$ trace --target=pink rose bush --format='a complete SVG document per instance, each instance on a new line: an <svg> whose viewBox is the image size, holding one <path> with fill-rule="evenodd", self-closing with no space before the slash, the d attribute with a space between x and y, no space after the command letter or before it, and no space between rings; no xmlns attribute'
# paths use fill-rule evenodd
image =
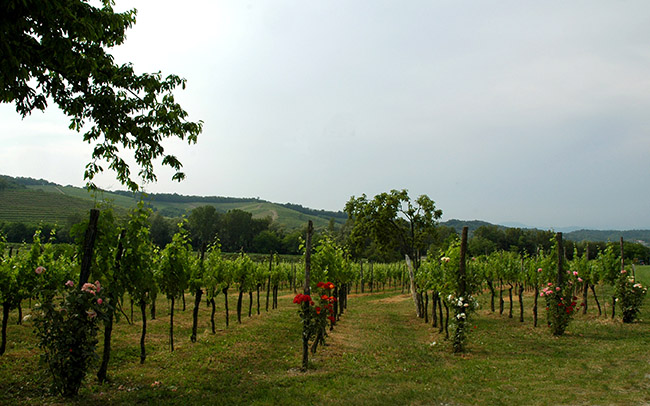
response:
<svg viewBox="0 0 650 406"><path fill-rule="evenodd" d="M39 346L44 352L42 357L50 372L53 379L53 390L66 397L72 397L76 395L85 376L96 356L95 351L98 340L96 338L100 322L105 319L107 308L106 299L100 296L101 290L101 285L99 281L84 284L78 289L71 279L59 286L63 286L57 294L49 297L60 297L60 303L53 300L46 300L35 308L34 321L35 330L40 341Z"/></svg>

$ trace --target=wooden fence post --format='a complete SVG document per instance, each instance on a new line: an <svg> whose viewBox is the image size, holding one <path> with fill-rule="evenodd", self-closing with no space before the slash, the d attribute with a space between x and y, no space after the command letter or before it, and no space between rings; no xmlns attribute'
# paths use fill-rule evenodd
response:
<svg viewBox="0 0 650 406"><path fill-rule="evenodd" d="M97 234L98 222L100 211L94 208L90 210L90 215L88 227L86 231L83 246L81 267L79 283L80 287L87 283L90 275L94 246Z"/></svg>

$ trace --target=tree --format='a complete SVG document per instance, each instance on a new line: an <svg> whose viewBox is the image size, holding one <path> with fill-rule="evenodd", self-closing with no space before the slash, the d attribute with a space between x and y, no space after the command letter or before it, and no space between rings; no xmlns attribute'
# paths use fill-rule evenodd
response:
<svg viewBox="0 0 650 406"><path fill-rule="evenodd" d="M174 99L173 90L179 86L185 88L185 80L173 74L163 78L160 72L137 74L131 64L117 65L107 50L124 42L127 30L135 23L136 9L117 14L112 7L114 0L101 0L101 8L92 6L88 0L74 0L50 2L8 0L0 3L0 103L15 103L17 112L24 118L35 110L45 110L50 99L70 118L70 129L84 132L83 141L96 144L84 176L91 188L94 175L103 171L102 162L108 162L108 168L115 171L118 180L132 190L138 190L138 184L133 179L129 166L120 155L120 149L132 150L139 169L138 175L144 181L156 181L152 162L162 156L162 163L177 171L171 179L182 181L181 163L175 156L165 154L161 141L165 138L180 138L194 144L202 128L202 121L192 122L186 120L188 114Z"/></svg>
<svg viewBox="0 0 650 406"><path fill-rule="evenodd" d="M368 236L384 251L397 249L402 254L410 258L407 262L411 283L411 291L415 303L417 316L421 315L421 306L418 298L415 277L419 267L422 254L426 251L426 244L431 238L435 230L436 220L442 216L442 210L436 209L434 201L426 195L422 195L412 202L406 190L391 190L390 194L385 192L375 196L371 201L367 200L365 194L358 198L353 197L346 203L345 210L350 218L354 220L354 224L350 232L349 239L353 247L365 242Z"/></svg>
<svg viewBox="0 0 650 406"><path fill-rule="evenodd" d="M416 270L419 266L421 254L426 253L425 241L433 234L437 220L442 216L442 210L436 209L434 201L426 195L419 196L415 201L411 201L406 190L391 190L391 192L378 194L371 200L367 199L365 194L358 198L353 197L346 203L345 210L354 221L349 239L352 244L365 240L366 236L370 236L383 250L398 249L402 255L408 255L414 262Z"/></svg>

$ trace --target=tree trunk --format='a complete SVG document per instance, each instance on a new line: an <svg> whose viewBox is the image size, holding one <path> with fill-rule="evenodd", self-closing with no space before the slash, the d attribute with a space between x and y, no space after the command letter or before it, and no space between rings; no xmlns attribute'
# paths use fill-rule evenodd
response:
<svg viewBox="0 0 650 406"><path fill-rule="evenodd" d="M538 317L538 307L539 287L535 285L534 292L534 304L533 309L534 327L537 327Z"/></svg>
<svg viewBox="0 0 650 406"><path fill-rule="evenodd" d="M193 320L191 337L191 343L195 343L197 339L198 317L199 307L201 303L201 299L203 293L201 288L198 288L195 292L195 298L193 312Z"/></svg>
<svg viewBox="0 0 650 406"><path fill-rule="evenodd" d="M239 292L237 306L237 317L238 323L242 324L241 323L241 312L242 306L243 292L240 288Z"/></svg>
<svg viewBox="0 0 650 406"><path fill-rule="evenodd" d="M418 300L417 290L412 262L408 255L405 255L405 258L409 273L410 281L410 287L416 310L417 317L421 317L420 308L420 304Z"/></svg>
<svg viewBox="0 0 650 406"><path fill-rule="evenodd" d="M437 315L437 307L438 293L436 292L432 292L432 327L437 327L438 318Z"/></svg>
<svg viewBox="0 0 650 406"><path fill-rule="evenodd" d="M589 286L591 290L594 297L594 299L597 305L598 311L598 315L601 316L602 314L602 310L595 291L595 285L591 284Z"/></svg>
<svg viewBox="0 0 650 406"><path fill-rule="evenodd" d="M612 296L612 312L611 319L613 319L615 318L616 308L616 297L614 296Z"/></svg>
<svg viewBox="0 0 650 406"><path fill-rule="evenodd" d="M22 319L23 317L22 312L22 308L21 301L18 301L17 309L18 311L18 316L17 325L22 325Z"/></svg>
<svg viewBox="0 0 650 406"><path fill-rule="evenodd" d="M223 292L225 300L225 315L226 327L230 326L229 325L229 316L228 297L228 288L223 288L222 292Z"/></svg>
<svg viewBox="0 0 650 406"><path fill-rule="evenodd" d="M503 290L503 283L500 279L499 296L499 303L500 315L502 315L504 310Z"/></svg>
<svg viewBox="0 0 650 406"><path fill-rule="evenodd" d="M444 327L445 335L445 339L449 339L448 325L449 319L449 309L447 304L443 301L444 306L445 310L445 320Z"/></svg>
<svg viewBox="0 0 650 406"><path fill-rule="evenodd" d="M512 291L514 287L510 282L509 285L510 286L508 290L509 294L509 313L508 317L511 318L513 317L513 298Z"/></svg>
<svg viewBox="0 0 650 406"><path fill-rule="evenodd" d="M494 313L495 311L495 290L493 284L491 280L488 280L487 283L489 289L491 294L491 312Z"/></svg>
<svg viewBox="0 0 650 406"><path fill-rule="evenodd" d="M108 318L104 324L104 344L101 364L97 374L97 376L99 383L104 383L107 379L107 369L110 358L112 333L115 310L113 306L108 313ZM122 229L118 242L118 246L115 259L115 264L113 274L113 280L120 272L121 264L121 260L123 253L123 240L126 235L126 230ZM112 292L115 292L109 288L109 301L114 306L117 301L116 295Z"/></svg>
<svg viewBox="0 0 650 406"><path fill-rule="evenodd" d="M439 333L442 333L444 329L443 308L443 303L442 299L440 295L438 295L438 300L439 318L440 322Z"/></svg>
<svg viewBox="0 0 650 406"><path fill-rule="evenodd" d="M175 298L173 297L171 298L170 319L170 327L169 331L170 345L170 349L172 353L174 350L173 329L173 322L174 310Z"/></svg>
<svg viewBox="0 0 650 406"><path fill-rule="evenodd" d="M182 310L183 312L186 311L186 306L185 293L183 290L182 295Z"/></svg>
<svg viewBox="0 0 650 406"><path fill-rule="evenodd" d="M252 315L253 296L252 290L250 290L249 293L249 304L248 317L251 317Z"/></svg>
<svg viewBox="0 0 650 406"><path fill-rule="evenodd" d="M1 332L0 351L0 355L3 355L6 349L7 336L6 336L8 320L10 311L10 306L9 302L3 302L3 310L2 323Z"/></svg>
<svg viewBox="0 0 650 406"><path fill-rule="evenodd" d="M429 321L428 314L428 306L429 300L428 291L425 291L424 294L424 313L425 323L429 324L428 323Z"/></svg>
<svg viewBox="0 0 650 406"><path fill-rule="evenodd" d="M256 289L257 297L257 315L260 315L260 288L261 286L258 282Z"/></svg>
<svg viewBox="0 0 650 406"><path fill-rule="evenodd" d="M523 284L520 283L519 285L518 296L520 307L520 322L524 322L524 313L523 294L524 288Z"/></svg>
<svg viewBox="0 0 650 406"><path fill-rule="evenodd" d="M101 364L99 369L97 373L97 377L100 384L106 382L107 378L107 369L110 358L111 346L111 339L113 326L114 316L114 311L109 311L107 317L108 317L104 324L104 341L103 354Z"/></svg>
<svg viewBox="0 0 650 406"><path fill-rule="evenodd" d="M142 320L142 331L140 341L140 364L144 364L146 358L145 341L146 333L147 329L146 310L146 302L141 300L140 305Z"/></svg>
<svg viewBox="0 0 650 406"><path fill-rule="evenodd" d="M271 277L270 273L268 279L267 284L266 303L266 310L268 313L269 307L269 301L271 285Z"/></svg>
<svg viewBox="0 0 650 406"><path fill-rule="evenodd" d="M212 298L210 299L211 309L212 307L211 314L211 328L212 334L215 334L216 333L214 316L215 316L216 310L216 304L214 298Z"/></svg>

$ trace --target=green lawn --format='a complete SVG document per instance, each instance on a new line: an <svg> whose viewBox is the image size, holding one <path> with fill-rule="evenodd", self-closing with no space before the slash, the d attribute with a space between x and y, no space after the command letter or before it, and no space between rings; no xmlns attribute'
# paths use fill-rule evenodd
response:
<svg viewBox="0 0 650 406"><path fill-rule="evenodd" d="M525 405L633 405L650 403L650 300L646 298L640 322L629 325L605 316L598 317L591 297L589 314L577 316L562 338L552 337L546 326L533 327L531 312L532 296L527 292L525 321L489 312L488 294L480 297L482 307L472 319L467 354L453 356L450 343L435 329L416 318L410 296L392 292L351 295L348 309L328 340L328 345L311 358L309 372L300 372L301 357L300 324L291 292L282 293L278 309L265 312L262 298L262 314L244 318L240 326L235 320L236 295L230 294L231 326L225 329L223 297L219 296L216 335L210 332L208 307L201 305L198 343L193 344L189 341L192 297L187 295L188 310L176 312L175 335L176 351L169 353L167 300L159 300L159 319L149 322L148 357L144 366L139 363L139 317L129 326L123 318L114 331L114 352L109 371L111 382L101 387L91 375L78 400L72 402L46 394L47 378L38 363L38 352L28 322L18 327L15 311L10 322L8 351L0 359L0 404L178 404L243 404L247 405L306 404ZM650 267L636 267L638 279L650 283ZM610 295L606 288L597 291L602 304ZM540 326L546 316L540 314Z"/></svg>

